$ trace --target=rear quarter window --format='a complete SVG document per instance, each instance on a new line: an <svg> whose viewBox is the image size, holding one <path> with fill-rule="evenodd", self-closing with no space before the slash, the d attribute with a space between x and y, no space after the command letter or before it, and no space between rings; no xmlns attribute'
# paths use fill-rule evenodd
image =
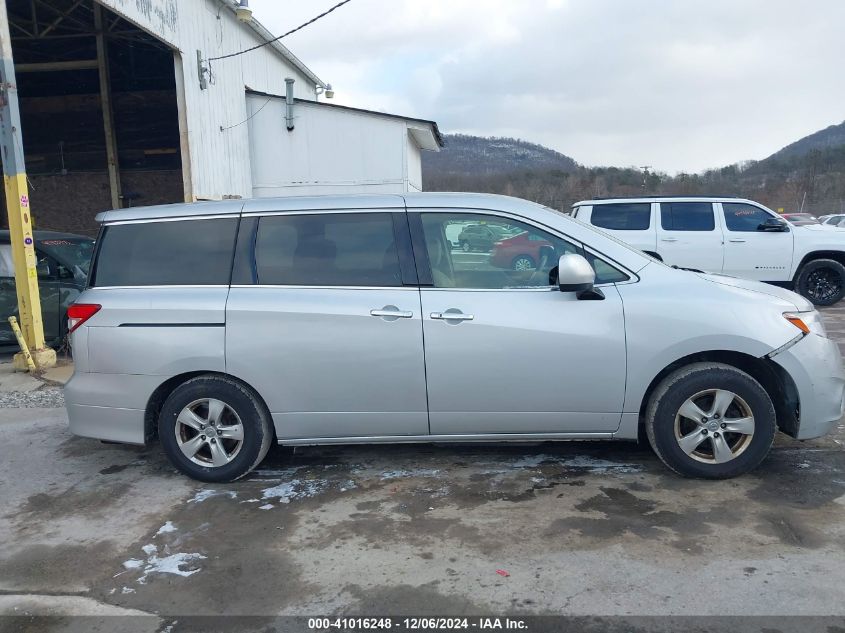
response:
<svg viewBox="0 0 845 633"><path fill-rule="evenodd" d="M650 229L651 203L613 203L593 206L590 222L595 226L612 230L646 230Z"/></svg>
<svg viewBox="0 0 845 633"><path fill-rule="evenodd" d="M218 285L229 285L238 218L217 219L135 223L106 226L102 231L91 281L91 286Z"/></svg>

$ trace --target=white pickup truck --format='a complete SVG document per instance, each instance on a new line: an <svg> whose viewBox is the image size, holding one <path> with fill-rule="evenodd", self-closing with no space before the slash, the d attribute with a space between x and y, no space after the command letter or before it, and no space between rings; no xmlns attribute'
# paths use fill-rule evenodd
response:
<svg viewBox="0 0 845 633"><path fill-rule="evenodd" d="M766 207L751 200L725 197L670 197L600 199L578 202L573 207L572 216L612 235L670 265L762 281L795 290L817 305L833 305L845 295L845 229L826 225L793 226Z"/></svg>

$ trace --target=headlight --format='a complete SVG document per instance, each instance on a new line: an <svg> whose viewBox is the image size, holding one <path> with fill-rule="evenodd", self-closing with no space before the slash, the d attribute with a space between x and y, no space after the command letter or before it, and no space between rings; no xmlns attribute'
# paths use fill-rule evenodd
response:
<svg viewBox="0 0 845 633"><path fill-rule="evenodd" d="M784 318L800 330L806 334L812 333L822 337L826 338L827 336L821 317L818 311L814 310L805 312L791 312L783 314Z"/></svg>

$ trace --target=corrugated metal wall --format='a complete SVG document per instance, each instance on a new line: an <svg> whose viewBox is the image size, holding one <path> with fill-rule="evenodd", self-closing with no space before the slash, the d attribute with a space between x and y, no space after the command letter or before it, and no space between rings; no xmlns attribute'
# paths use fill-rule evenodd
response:
<svg viewBox="0 0 845 633"><path fill-rule="evenodd" d="M193 199L219 199L225 196L252 196L248 117L245 94L245 88L277 94L284 94L286 77L296 78L295 91L297 98L316 99L316 85L270 46L240 56L211 63L212 81L207 90L201 90L197 73L196 51L200 50L205 59L246 49L262 42L256 33L238 21L220 0L97 0L102 4L174 48L181 55L187 135L190 157L190 183Z"/></svg>

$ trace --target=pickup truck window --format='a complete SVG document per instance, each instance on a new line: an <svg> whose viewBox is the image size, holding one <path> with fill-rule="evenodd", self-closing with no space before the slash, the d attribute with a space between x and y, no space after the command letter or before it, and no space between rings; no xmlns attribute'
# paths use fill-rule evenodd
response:
<svg viewBox="0 0 845 633"><path fill-rule="evenodd" d="M756 232L760 224L773 216L762 209L758 207L744 203L722 203L726 224L728 231L741 232Z"/></svg>
<svg viewBox="0 0 845 633"><path fill-rule="evenodd" d="M661 202L661 225L664 230L679 231L715 231L715 220L712 203L708 202Z"/></svg>
<svg viewBox="0 0 845 633"><path fill-rule="evenodd" d="M650 226L651 212L651 203L613 203L593 206L591 222L594 226L614 230L648 230Z"/></svg>

